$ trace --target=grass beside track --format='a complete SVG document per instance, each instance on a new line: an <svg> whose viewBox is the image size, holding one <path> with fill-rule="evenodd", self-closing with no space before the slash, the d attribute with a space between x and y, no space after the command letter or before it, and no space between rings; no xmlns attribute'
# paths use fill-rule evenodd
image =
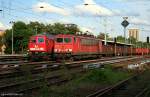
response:
<svg viewBox="0 0 150 97"><path fill-rule="evenodd" d="M97 69L91 70L85 74L81 76L82 75L76 75L76 78L70 82L64 85L58 86L46 87L46 85L43 85L43 86L39 91L38 97L84 97L88 94L92 93L94 90L96 91L100 89L116 83L121 80L125 79L131 75L131 73L125 72L123 71L113 70L112 67L108 66L103 69Z"/></svg>

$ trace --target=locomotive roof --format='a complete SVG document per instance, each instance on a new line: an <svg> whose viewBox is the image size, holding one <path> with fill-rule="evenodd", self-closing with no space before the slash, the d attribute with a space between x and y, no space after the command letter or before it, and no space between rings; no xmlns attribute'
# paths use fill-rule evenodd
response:
<svg viewBox="0 0 150 97"><path fill-rule="evenodd" d="M38 34L33 36L45 36L49 38L50 39L54 39L54 35L48 34Z"/></svg>
<svg viewBox="0 0 150 97"><path fill-rule="evenodd" d="M95 37L89 36L76 35L68 34L59 34L55 36L64 36L75 37L88 38L93 38L95 39L102 40Z"/></svg>
<svg viewBox="0 0 150 97"><path fill-rule="evenodd" d="M76 35L68 34L58 34L55 36L74 36Z"/></svg>

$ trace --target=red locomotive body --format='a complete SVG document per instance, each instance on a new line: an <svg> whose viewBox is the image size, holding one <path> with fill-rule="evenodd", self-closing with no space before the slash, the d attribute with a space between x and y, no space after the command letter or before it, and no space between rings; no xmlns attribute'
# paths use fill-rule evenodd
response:
<svg viewBox="0 0 150 97"><path fill-rule="evenodd" d="M73 35L66 35L60 34L55 36L55 41L54 52L57 57L61 55L59 54L63 54L67 55L63 57L70 56L77 57L77 55L79 59L79 55L83 57L84 56L89 57L89 55L99 55L101 53L102 49L102 45L101 40L94 38L90 37L86 37Z"/></svg>
<svg viewBox="0 0 150 97"><path fill-rule="evenodd" d="M57 58L73 58L77 59L84 58L94 57L109 56L114 56L131 55L142 55L149 54L150 52L150 50L147 48L137 48L130 44L118 43L120 42L107 41L107 45L104 45L104 41L101 40L93 37L86 36L68 35L63 34L59 34L54 36L52 35L36 35L31 37L28 46L29 52L29 56L38 58L42 56L43 57L50 58L50 56Z"/></svg>
<svg viewBox="0 0 150 97"><path fill-rule="evenodd" d="M37 56L45 56L46 55L47 56L52 54L53 53L54 43L54 37L50 35L49 36L45 35L34 35L36 36L32 36L29 41L28 47L29 51L29 56L32 57L36 55Z"/></svg>
<svg viewBox="0 0 150 97"><path fill-rule="evenodd" d="M102 50L102 44L101 40L95 38L89 37L79 37L77 38L79 43L77 44L79 44L78 48L79 52L78 50L75 54L82 54L85 55L83 54L87 55L91 54L96 55L101 54Z"/></svg>

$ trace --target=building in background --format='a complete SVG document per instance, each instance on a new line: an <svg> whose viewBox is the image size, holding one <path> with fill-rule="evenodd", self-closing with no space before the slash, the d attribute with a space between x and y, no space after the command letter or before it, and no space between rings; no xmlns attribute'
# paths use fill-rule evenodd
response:
<svg viewBox="0 0 150 97"><path fill-rule="evenodd" d="M139 40L139 34L140 30L136 28L130 28L132 29L128 29L129 33L129 37L133 37L137 40Z"/></svg>
<svg viewBox="0 0 150 97"><path fill-rule="evenodd" d="M3 36L5 32L5 31L0 29L0 36Z"/></svg>
<svg viewBox="0 0 150 97"><path fill-rule="evenodd" d="M6 47L4 43L3 42L3 37L5 33L5 31L0 29L0 37L2 37L0 41L0 56L2 54L6 54L4 53L6 48Z"/></svg>

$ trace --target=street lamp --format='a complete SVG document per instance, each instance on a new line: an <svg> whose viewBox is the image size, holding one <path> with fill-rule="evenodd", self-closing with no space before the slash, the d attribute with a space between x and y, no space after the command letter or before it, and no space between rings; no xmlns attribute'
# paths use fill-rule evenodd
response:
<svg viewBox="0 0 150 97"><path fill-rule="evenodd" d="M14 37L13 33L14 35L14 31L13 27L15 22L13 21L8 22L11 24L12 24L12 55L14 54L13 50L14 52L13 48L14 50L13 46L14 48L13 44L14 38L13 37Z"/></svg>
<svg viewBox="0 0 150 97"><path fill-rule="evenodd" d="M104 31L105 35L104 39L105 37L104 41L105 39L104 45L107 45L107 31L106 33L107 29L106 30L107 26L107 17L105 17L104 20L104 24L105 30ZM85 6L92 5L97 5L95 4L91 4L86 3L84 4Z"/></svg>

